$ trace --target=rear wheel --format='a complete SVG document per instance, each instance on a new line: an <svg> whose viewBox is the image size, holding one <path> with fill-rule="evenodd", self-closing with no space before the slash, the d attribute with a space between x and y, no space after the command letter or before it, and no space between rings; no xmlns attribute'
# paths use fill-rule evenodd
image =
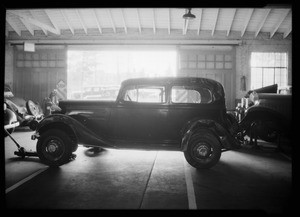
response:
<svg viewBox="0 0 300 217"><path fill-rule="evenodd" d="M186 159L189 164L194 167L198 169L207 169L213 167L219 160L221 156L221 150L220 143L218 140L212 133L205 130L201 130L196 132L192 135L188 145L187 149L184 153Z"/></svg>
<svg viewBox="0 0 300 217"><path fill-rule="evenodd" d="M42 134L40 138L37 143L37 153L42 162L50 166L60 166L66 163L71 159L73 148L72 141L68 135L64 132L60 130L55 129L51 129Z"/></svg>

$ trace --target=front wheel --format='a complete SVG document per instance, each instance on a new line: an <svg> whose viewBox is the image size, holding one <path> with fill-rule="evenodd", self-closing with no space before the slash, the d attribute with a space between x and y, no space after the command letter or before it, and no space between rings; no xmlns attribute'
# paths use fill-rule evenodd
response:
<svg viewBox="0 0 300 217"><path fill-rule="evenodd" d="M192 135L190 140L186 151L184 151L184 155L188 163L192 166L198 169L207 169L213 167L219 160L221 156L221 150L220 143L216 137L211 133L204 130L202 130L197 132Z"/></svg>
<svg viewBox="0 0 300 217"><path fill-rule="evenodd" d="M68 162L70 159L72 155L72 141L68 135L64 132L59 130L53 129L51 129L42 134L37 143L37 148L36 146L38 156L42 162L50 166L60 166Z"/></svg>

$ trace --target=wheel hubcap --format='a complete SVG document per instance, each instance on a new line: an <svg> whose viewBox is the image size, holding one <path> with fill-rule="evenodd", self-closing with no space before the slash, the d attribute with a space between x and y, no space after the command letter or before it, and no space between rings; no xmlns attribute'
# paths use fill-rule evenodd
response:
<svg viewBox="0 0 300 217"><path fill-rule="evenodd" d="M207 160L211 157L212 151L211 146L206 143L203 142L196 144L193 150L193 154L196 159L201 160Z"/></svg>
<svg viewBox="0 0 300 217"><path fill-rule="evenodd" d="M53 153L57 151L58 150L58 146L56 142L52 140L49 144L47 148L50 153Z"/></svg>
<svg viewBox="0 0 300 217"><path fill-rule="evenodd" d="M44 156L49 160L54 161L55 161L61 158L63 155L65 151L63 143L59 139L55 138L56 139L51 138L45 145L45 147L43 151Z"/></svg>
<svg viewBox="0 0 300 217"><path fill-rule="evenodd" d="M208 147L204 145L200 145L197 149L197 154L202 157L203 157L207 156L208 152L209 152Z"/></svg>

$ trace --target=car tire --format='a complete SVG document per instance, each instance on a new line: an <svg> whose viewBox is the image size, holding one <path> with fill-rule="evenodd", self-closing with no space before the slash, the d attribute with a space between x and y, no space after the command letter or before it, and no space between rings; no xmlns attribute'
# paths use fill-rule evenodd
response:
<svg viewBox="0 0 300 217"><path fill-rule="evenodd" d="M212 167L217 164L221 156L221 149L219 140L210 132L206 130L201 130L196 132L191 136L191 137L188 144L187 149L188 150L184 151L184 155L188 163L192 166L198 169L208 169Z"/></svg>
<svg viewBox="0 0 300 217"><path fill-rule="evenodd" d="M71 159L73 146L72 145L72 141L68 135L64 132L60 130L54 129L50 129L42 134L39 140L38 139L36 150L37 148L37 153L41 161L46 164L50 166L57 167L62 165L66 163Z"/></svg>

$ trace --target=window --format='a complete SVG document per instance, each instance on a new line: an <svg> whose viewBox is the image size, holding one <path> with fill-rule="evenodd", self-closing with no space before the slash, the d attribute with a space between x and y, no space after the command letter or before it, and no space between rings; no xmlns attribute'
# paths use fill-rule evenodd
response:
<svg viewBox="0 0 300 217"><path fill-rule="evenodd" d="M267 53L253 52L251 55L251 89L255 89L274 84L278 84L278 86L286 86L287 84L287 53Z"/></svg>
<svg viewBox="0 0 300 217"><path fill-rule="evenodd" d="M129 101L143 103L163 103L166 101L165 98L165 87L161 86L143 86L139 87L132 87L127 90L124 97L124 101Z"/></svg>
<svg viewBox="0 0 300 217"><path fill-rule="evenodd" d="M129 78L148 77L153 77L176 76L177 66L177 53L175 48L166 48L160 49L146 48L143 50L143 46L134 46L128 50L124 48L116 49L112 47L111 50L108 48L93 48L82 46L83 50L78 50L71 46L67 53L67 77L68 99L76 99L73 97L80 97L78 99L86 99L85 96L94 98L100 96L99 92L95 96L88 96L85 91L85 87L89 87L96 86L100 87L113 86L120 86L121 82ZM16 64L20 67L25 67L25 57L22 56L22 61ZM41 67L47 67L48 64L47 57L45 61L45 66L40 63ZM43 60L41 55L40 59ZM101 96L99 99L103 99Z"/></svg>
<svg viewBox="0 0 300 217"><path fill-rule="evenodd" d="M187 86L173 86L172 89L171 97L172 103L186 103L203 104L212 102L212 96L211 92L207 88L203 88Z"/></svg>

